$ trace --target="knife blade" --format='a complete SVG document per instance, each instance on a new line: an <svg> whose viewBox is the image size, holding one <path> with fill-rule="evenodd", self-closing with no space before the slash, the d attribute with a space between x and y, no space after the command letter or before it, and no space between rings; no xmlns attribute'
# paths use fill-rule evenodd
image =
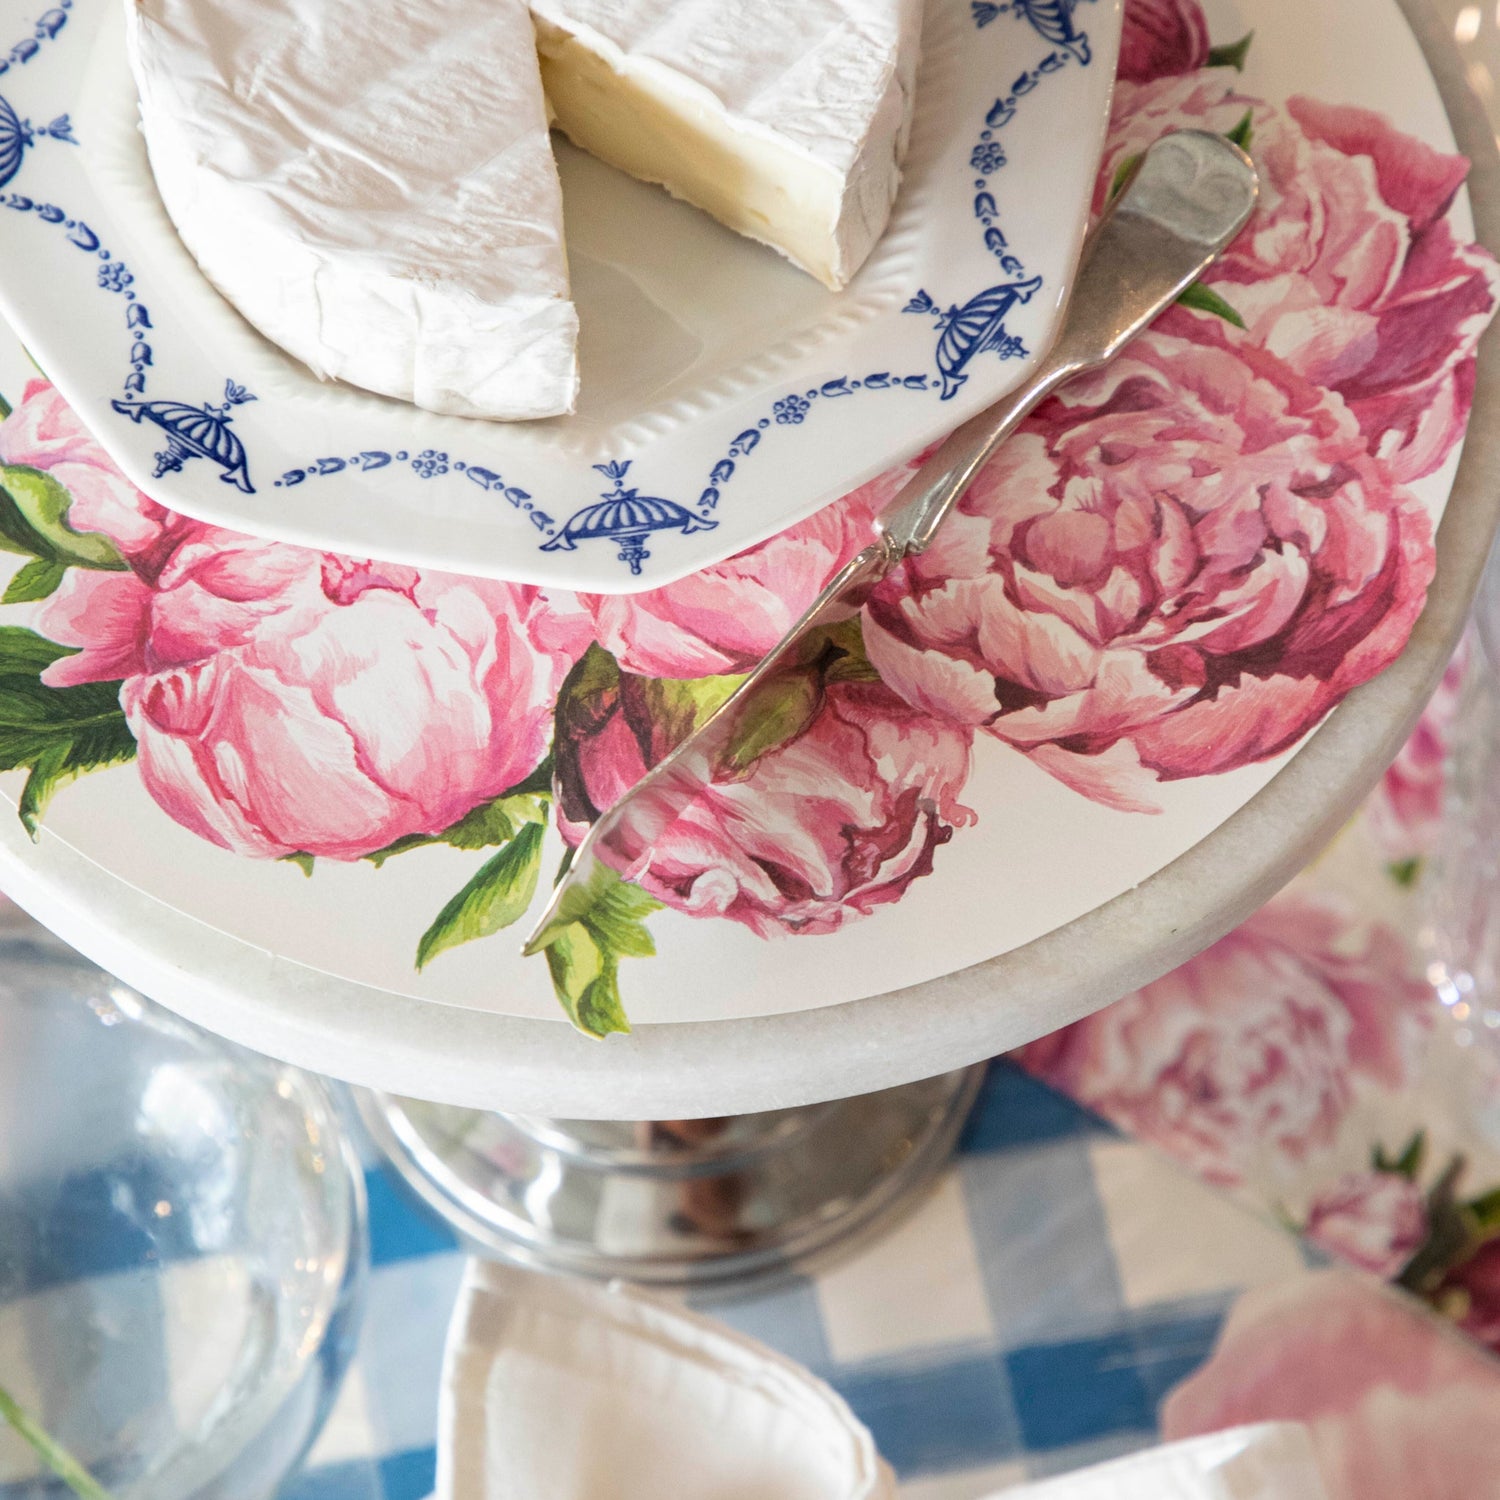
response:
<svg viewBox="0 0 1500 1500"><path fill-rule="evenodd" d="M649 859L650 846L665 833L721 767L727 751L743 738L762 696L799 658L809 636L856 613L877 585L904 559L924 551L951 509L989 459L1034 407L1075 376L1104 365L1195 282L1246 225L1258 196L1258 177L1249 157L1229 140L1204 132L1184 131L1165 136L1144 153L1085 241L1071 295L1049 351L1023 386L958 427L898 493L876 520L873 541L840 570L804 614L719 707L596 820L579 846L522 950L528 957L543 950L584 913L594 898L601 864L629 878Z"/></svg>

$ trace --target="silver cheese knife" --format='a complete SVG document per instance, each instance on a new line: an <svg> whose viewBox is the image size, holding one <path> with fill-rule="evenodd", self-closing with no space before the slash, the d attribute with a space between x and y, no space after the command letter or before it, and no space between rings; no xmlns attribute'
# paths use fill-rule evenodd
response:
<svg viewBox="0 0 1500 1500"><path fill-rule="evenodd" d="M740 723L750 724L767 681L798 661L800 649L815 630L852 617L872 591L902 560L924 551L960 496L999 447L1038 404L1073 377L1106 364L1186 290L1233 240L1251 216L1258 194L1257 172L1246 153L1221 136L1185 130L1163 137L1146 152L1086 240L1068 306L1051 349L1024 385L956 429L892 500L874 523L874 540L838 573L799 620L716 711L592 824L522 951L529 956L546 947L592 904L601 864L622 870L668 828L713 776L725 752L739 741Z"/></svg>

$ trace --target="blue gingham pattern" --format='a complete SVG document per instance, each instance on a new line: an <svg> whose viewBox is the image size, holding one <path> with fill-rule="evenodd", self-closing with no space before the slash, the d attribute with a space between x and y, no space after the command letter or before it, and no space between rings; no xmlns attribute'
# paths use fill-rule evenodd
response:
<svg viewBox="0 0 1500 1500"><path fill-rule="evenodd" d="M918 1210L852 1258L749 1299L690 1298L693 1305L775 1346L829 1380L850 1402L902 1479L904 1500L971 1500L1008 1485L1114 1456L1152 1441L1162 1395L1206 1358L1233 1295L1250 1285L1292 1274L1304 1264L1304 1251L1289 1234L1206 1188L1063 1097L1003 1062L993 1065L954 1164ZM437 1386L447 1322L464 1259L448 1232L408 1204L390 1176L373 1162L368 1167L373 1267L361 1342L339 1401L305 1468L284 1487L281 1500L424 1500L433 1487Z"/></svg>

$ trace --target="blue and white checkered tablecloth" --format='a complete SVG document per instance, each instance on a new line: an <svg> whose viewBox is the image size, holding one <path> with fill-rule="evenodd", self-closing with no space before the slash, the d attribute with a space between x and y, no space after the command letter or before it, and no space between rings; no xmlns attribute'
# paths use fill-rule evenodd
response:
<svg viewBox="0 0 1500 1500"><path fill-rule="evenodd" d="M694 1306L766 1341L825 1377L846 1396L900 1475L906 1500L971 1500L1012 1483L1097 1461L1152 1441L1161 1396L1207 1356L1228 1305L1239 1290L1293 1273L1305 1263L1304 1249L1288 1234L1207 1188L1003 1061L994 1065L954 1164L918 1211L855 1256L750 1300L690 1299ZM433 1489L437 1392L444 1335L465 1259L448 1232L410 1204L373 1158L368 1167L373 1269L361 1342L335 1411L303 1470L284 1487L281 1500L422 1500Z"/></svg>

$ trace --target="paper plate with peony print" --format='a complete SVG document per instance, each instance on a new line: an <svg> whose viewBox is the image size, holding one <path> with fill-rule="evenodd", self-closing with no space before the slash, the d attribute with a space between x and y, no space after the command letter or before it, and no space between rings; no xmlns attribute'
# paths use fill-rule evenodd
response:
<svg viewBox="0 0 1500 1500"><path fill-rule="evenodd" d="M582 324L580 408L569 418L503 424L439 416L317 377L264 340L202 277L166 218L148 168L124 46L121 0L60 0L55 10L14 10L16 38L0 77L0 306L71 403L141 489L172 509L239 530L385 561L604 592L637 592L713 563L796 521L936 439L1022 381L1051 337L1084 228L1118 40L1120 0L930 1L911 149L891 225L858 278L840 295L685 206L560 144L570 265Z"/></svg>
<svg viewBox="0 0 1500 1500"><path fill-rule="evenodd" d="M61 398L12 350L1 367L0 492L15 569L0 610L0 787L0 877L83 944L183 1007L255 1042L246 1014L282 1016L262 1044L302 1048L317 1009L340 1018L301 1059L328 1068L396 1014L416 1037L512 1023L528 1038L516 1054L446 1052L444 1066L477 1098L490 1076L566 1112L691 1111L695 1078L732 1097L700 1022L833 1028L867 1072L827 1079L828 1097L906 1066L952 1067L964 1018L947 1002L1005 964L1006 994L967 1023L997 1046L1022 1041L1102 1000L1097 974L1139 974L1221 931L1340 807L1417 710L1424 661L1449 640L1493 528L1496 484L1470 480L1439 538L1497 289L1496 263L1477 245L1451 125L1400 9L1363 0L1131 0L1101 185L1161 131L1191 124L1248 139L1266 184L1258 219L1202 287L1110 369L1041 409L975 485L932 549L836 630L712 790L548 962L521 960L518 936L579 830L763 653L851 547L895 472L729 561L640 595L570 595L313 551L221 530L164 511L129 484ZM913 1000L897 1058L863 1028L915 985L948 1041L936 1052ZM631 1019L638 1035L578 1053L563 1014L599 1031ZM802 1073L840 1048L780 1050L765 1070ZM1146 893L1188 866L1208 870L1164 910ZM668 1081L662 1058L697 1049L702 1065ZM1306 738L1362 683L1366 708L1341 707L1303 755ZM369 1044L362 1076L401 1084ZM438 1069L410 1091L452 1096ZM763 1108L748 1081L727 1108ZM1318 754L1348 723L1359 744ZM1182 920L1206 888L1219 904Z"/></svg>

